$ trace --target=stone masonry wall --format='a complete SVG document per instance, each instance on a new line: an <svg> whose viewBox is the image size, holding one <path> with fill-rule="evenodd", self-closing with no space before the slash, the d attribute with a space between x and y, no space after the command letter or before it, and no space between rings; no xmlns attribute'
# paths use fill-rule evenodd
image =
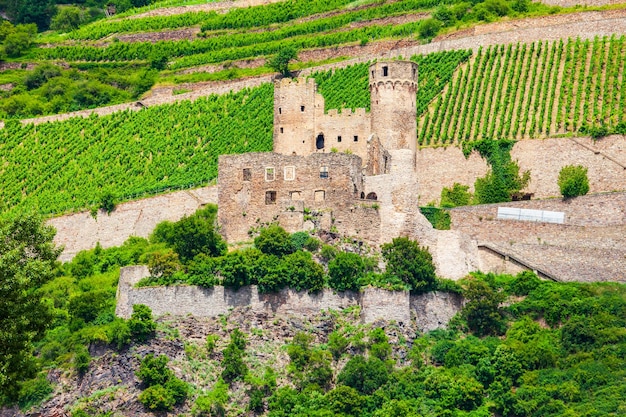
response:
<svg viewBox="0 0 626 417"><path fill-rule="evenodd" d="M60 261L70 261L78 251L94 248L98 242L105 248L120 245L130 236L148 237L158 223L166 220L177 221L185 215L190 215L202 206L210 203L217 204L217 186L212 186L189 190L185 190L120 204L116 208L110 215L100 211L96 218L92 217L89 211L62 216L51 219L47 222L58 230L54 240L56 244L64 246L64 250L60 257Z"/></svg>
<svg viewBox="0 0 626 417"><path fill-rule="evenodd" d="M516 143L511 152L512 159L518 162L521 171L530 171L531 179L526 191L533 193L535 198L560 196L557 180L560 169L566 165L582 165L587 167L591 193L618 191L626 190L626 135L613 135L595 141L590 138L558 138L538 140L523 140ZM472 192L475 179L485 175L489 168L485 161L474 151L467 160L459 147L437 148L423 148L417 152L416 165L420 190L420 205L433 201L439 201L442 187L450 187L456 182L469 186Z"/></svg>
<svg viewBox="0 0 626 417"><path fill-rule="evenodd" d="M363 191L363 181L361 171L361 160L358 156L338 153L322 154L312 154L308 156L284 155L273 153L251 153L239 155L224 155L219 158L219 183L218 215L223 234L228 243L249 240L248 231L265 223L278 221L290 232L302 230L306 220L316 220L318 216L342 219L336 226L344 233L343 226L359 221L352 216L356 199ZM326 223L324 228L330 228L331 224ZM321 175L324 168L326 177ZM273 175L269 175L269 170L273 170Z"/></svg>
<svg viewBox="0 0 626 417"><path fill-rule="evenodd" d="M445 327L450 318L462 308L462 299L458 296L446 293L429 293L421 295L412 295L408 292L400 291L391 291L375 288L367 288L361 292L337 292L327 289L315 293L299 292L287 289L271 294L260 294L256 286L244 287L236 291L219 286L209 289L191 286L151 287L133 288L141 278L150 275L145 265L121 268L118 288L116 316L128 318L132 312L132 304L144 304L150 307L157 317L164 314L181 315L191 314L197 317L213 317L227 313L234 307L248 307L254 312L272 315L312 315L328 309L338 310L357 305L361 307L361 318L363 322L370 323L379 320L395 321L401 323L409 323L412 318L416 320L417 327L422 331Z"/></svg>

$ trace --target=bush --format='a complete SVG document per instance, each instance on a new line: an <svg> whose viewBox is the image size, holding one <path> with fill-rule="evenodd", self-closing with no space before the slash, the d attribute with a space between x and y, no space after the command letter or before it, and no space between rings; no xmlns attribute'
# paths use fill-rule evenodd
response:
<svg viewBox="0 0 626 417"><path fill-rule="evenodd" d="M360 284L359 280L364 276L365 270L365 265L360 255L353 253L341 252L332 260L328 263L329 283L328 281L330 287L338 291L354 290L355 291L360 288Z"/></svg>
<svg viewBox="0 0 626 417"><path fill-rule="evenodd" d="M449 207L449 208L461 206L465 206L470 204L472 197L471 193L469 191L469 186L460 184L455 182L451 188L444 187L441 192L440 205L442 207Z"/></svg>
<svg viewBox="0 0 626 417"><path fill-rule="evenodd" d="M243 357L246 343L244 335L237 329L234 329L231 333L231 341L223 353L223 358L222 362L223 370L221 375L224 380L228 382L231 382L237 379L243 379L248 372L247 366L243 361Z"/></svg>
<svg viewBox="0 0 626 417"><path fill-rule="evenodd" d="M358 355L352 357L346 364L344 368L338 376L338 383L354 388L360 393L366 395L371 394L388 381L389 374L387 368L380 359L373 357L366 361L362 356Z"/></svg>
<svg viewBox="0 0 626 417"><path fill-rule="evenodd" d="M26 409L40 403L49 395L53 392L53 388L50 383L42 373L37 378L26 381L22 384L19 393L18 404L21 409Z"/></svg>
<svg viewBox="0 0 626 417"><path fill-rule="evenodd" d="M91 361L91 357L88 352L87 348L81 345L77 351L74 356L74 367L77 372L81 376L85 374L89 367Z"/></svg>
<svg viewBox="0 0 626 417"><path fill-rule="evenodd" d="M519 273L511 283L510 286L510 290L514 295L521 296L525 296L540 285L541 285L541 281L536 274L530 271L524 271Z"/></svg>
<svg viewBox="0 0 626 417"><path fill-rule="evenodd" d="M151 310L148 306L141 304L133 305L133 312L129 321L128 322L128 326L132 337L139 342L144 342L154 336L156 329L156 324L152 319L152 314Z"/></svg>
<svg viewBox="0 0 626 417"><path fill-rule="evenodd" d="M175 403L175 399L173 393L161 385L155 385L149 387L139 394L138 399L148 409L156 411L167 411L172 410Z"/></svg>
<svg viewBox="0 0 626 417"><path fill-rule="evenodd" d="M171 226L164 226L154 234L154 239L164 239L169 246L173 248L180 258L183 263L191 260L196 256L200 254L205 254L211 256L218 256L223 255L226 251L226 245L221 236L216 229L217 206L210 204L190 216L186 216Z"/></svg>
<svg viewBox="0 0 626 417"><path fill-rule="evenodd" d="M192 410L193 416L225 416L226 412L225 408L229 400L228 391L228 385L220 378L213 387L214 388L205 394L198 397Z"/></svg>
<svg viewBox="0 0 626 417"><path fill-rule="evenodd" d="M483 280L476 277L470 277L467 282L464 293L464 297L468 300L460 313L465 319L470 330L479 336L502 334L506 329L506 323L499 305L505 300L505 294L496 290Z"/></svg>
<svg viewBox="0 0 626 417"><path fill-rule="evenodd" d="M329 334L328 343L328 348L332 355L335 360L338 360L341 356L346 350L349 344L349 342L347 338L336 331Z"/></svg>
<svg viewBox="0 0 626 417"><path fill-rule="evenodd" d="M432 289L436 282L435 268L432 262L432 257L427 248L420 247L418 243L405 237L393 238L393 242L382 245L382 254L387 263L386 270L386 275L390 275L393 278L397 278L408 285L412 290L425 291Z"/></svg>
<svg viewBox="0 0 626 417"><path fill-rule="evenodd" d="M281 48L277 54L268 61L268 66L281 74L286 77L290 76L289 65L290 61L297 59L297 50L292 46L287 46Z"/></svg>
<svg viewBox="0 0 626 417"><path fill-rule="evenodd" d="M589 183L587 175L587 168L579 165L569 165L564 167L559 171L558 183L561 193L564 198L570 198L587 194L589 190Z"/></svg>
<svg viewBox="0 0 626 417"><path fill-rule="evenodd" d="M115 197L111 192L106 192L100 196L99 208L109 214L114 210L116 206Z"/></svg>
<svg viewBox="0 0 626 417"><path fill-rule="evenodd" d="M429 39L434 37L442 26L442 24L439 20L432 18L424 19L418 29L419 37L423 39Z"/></svg>
<svg viewBox="0 0 626 417"><path fill-rule="evenodd" d="M148 267L151 277L158 278L171 277L175 272L181 269L181 265L177 254L171 251L167 251L165 252L156 252L149 255L148 260Z"/></svg>
<svg viewBox="0 0 626 417"><path fill-rule="evenodd" d="M307 290L310 292L321 290L324 286L325 280L323 267L313 260L311 253L308 252L298 251L283 258L284 266L285 270L288 274L287 282L289 286L297 291Z"/></svg>
<svg viewBox="0 0 626 417"><path fill-rule="evenodd" d="M298 232L296 232L291 235L291 240L292 246L294 250L299 250L303 249L310 237L309 233L302 231Z"/></svg>
<svg viewBox="0 0 626 417"><path fill-rule="evenodd" d="M163 386L173 375L172 371L166 366L169 361L168 356L162 355L156 357L152 354L147 354L141 362L139 370L136 373L137 377L141 379L144 385L148 387L156 385L160 385Z"/></svg>
<svg viewBox="0 0 626 417"><path fill-rule="evenodd" d="M260 230L260 234L254 239L254 243L257 249L258 249L265 254L274 255L279 257L290 254L294 252L294 248L291 237L283 228L276 224L272 224L267 227Z"/></svg>

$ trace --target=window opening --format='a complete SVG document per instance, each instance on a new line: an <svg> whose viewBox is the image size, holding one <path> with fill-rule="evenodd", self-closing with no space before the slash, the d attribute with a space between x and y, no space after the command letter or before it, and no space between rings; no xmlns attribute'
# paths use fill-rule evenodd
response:
<svg viewBox="0 0 626 417"><path fill-rule="evenodd" d="M279 107L278 110L279 114L282 114L282 108Z"/></svg>
<svg viewBox="0 0 626 417"><path fill-rule="evenodd" d="M249 168L244 168L243 171L243 181L251 181L251 169Z"/></svg>
<svg viewBox="0 0 626 417"><path fill-rule="evenodd" d="M337 137L337 142L341 142L342 141L342 137L340 136Z"/></svg>
<svg viewBox="0 0 626 417"><path fill-rule="evenodd" d="M376 193L372 192L371 191L368 195L367 193L366 199L369 200L377 200L377 196Z"/></svg>
<svg viewBox="0 0 626 417"><path fill-rule="evenodd" d="M305 110L305 106L303 105L299 108L301 108L301 112L304 112Z"/></svg>
<svg viewBox="0 0 626 417"><path fill-rule="evenodd" d="M327 166L324 166L320 167L320 178L328 178L328 168Z"/></svg>
<svg viewBox="0 0 626 417"><path fill-rule="evenodd" d="M387 77L388 75L388 67L386 66L384 66L382 67L383 71L383 76Z"/></svg>
<svg viewBox="0 0 626 417"><path fill-rule="evenodd" d="M412 70L412 75L414 79L416 76L416 70L414 67Z"/></svg>
<svg viewBox="0 0 626 417"><path fill-rule="evenodd" d="M317 201L324 201L325 199L325 191L323 190L316 190L314 194L314 200Z"/></svg>
<svg viewBox="0 0 626 417"><path fill-rule="evenodd" d="M291 200L298 201L302 200L302 196L300 191L292 191L291 193L290 191L290 196Z"/></svg>
<svg viewBox="0 0 626 417"><path fill-rule="evenodd" d="M284 168L284 180L289 181L293 181L295 178L295 166L288 166Z"/></svg>
<svg viewBox="0 0 626 417"><path fill-rule="evenodd" d="M280 133L283 133L283 127L280 127Z"/></svg>
<svg viewBox="0 0 626 417"><path fill-rule="evenodd" d="M358 137L356 134L353 138L354 142L358 142Z"/></svg>
<svg viewBox="0 0 626 417"><path fill-rule="evenodd" d="M316 147L318 150L324 148L324 136L323 134L319 134L316 139Z"/></svg>
<svg viewBox="0 0 626 417"><path fill-rule="evenodd" d="M361 199L365 199L365 193L363 192L361 192L360 197Z"/></svg>
<svg viewBox="0 0 626 417"><path fill-rule="evenodd" d="M265 180L268 181L274 181L275 179L275 171L274 167L267 167L265 170Z"/></svg>
<svg viewBox="0 0 626 417"><path fill-rule="evenodd" d="M268 205L272 204L276 204L276 191L266 191L265 196L265 204Z"/></svg>

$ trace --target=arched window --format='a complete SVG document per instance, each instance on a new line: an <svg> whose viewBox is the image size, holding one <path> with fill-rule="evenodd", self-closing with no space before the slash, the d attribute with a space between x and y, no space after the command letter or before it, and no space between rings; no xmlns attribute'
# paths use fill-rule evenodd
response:
<svg viewBox="0 0 626 417"><path fill-rule="evenodd" d="M366 199L369 200L377 200L377 196L376 193L372 192L371 192L367 194Z"/></svg>

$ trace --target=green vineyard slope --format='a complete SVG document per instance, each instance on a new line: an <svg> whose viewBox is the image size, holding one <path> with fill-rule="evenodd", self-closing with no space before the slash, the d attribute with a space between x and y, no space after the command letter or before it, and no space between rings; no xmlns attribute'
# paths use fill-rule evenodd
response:
<svg viewBox="0 0 626 417"><path fill-rule="evenodd" d="M571 134L586 134L597 137L612 132L626 130L626 76L625 72L626 52L626 36L587 40L576 40L495 46L478 52L468 63L458 70L444 92L431 103L427 111L419 118L418 141L421 146L454 144L486 138L528 139Z"/></svg>

